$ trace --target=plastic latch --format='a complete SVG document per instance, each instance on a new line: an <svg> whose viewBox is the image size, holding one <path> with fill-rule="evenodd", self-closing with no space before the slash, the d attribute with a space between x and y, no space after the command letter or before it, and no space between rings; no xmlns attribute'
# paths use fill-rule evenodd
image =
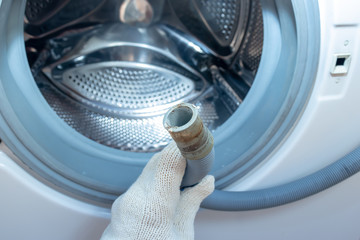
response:
<svg viewBox="0 0 360 240"><path fill-rule="evenodd" d="M348 73L349 68L351 60L351 54L347 53L342 53L338 54L334 54L330 73L333 75L344 75Z"/></svg>

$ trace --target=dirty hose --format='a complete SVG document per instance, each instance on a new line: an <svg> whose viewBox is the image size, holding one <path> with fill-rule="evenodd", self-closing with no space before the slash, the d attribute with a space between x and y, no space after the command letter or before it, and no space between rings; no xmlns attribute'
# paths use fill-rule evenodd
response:
<svg viewBox="0 0 360 240"><path fill-rule="evenodd" d="M335 185L360 171L360 147L359 147L339 160L314 173L294 181L285 184L264 189L234 192L216 190L208 197L203 202L201 206L210 209L226 211L238 211L255 210L274 207L299 200L320 192ZM189 104L180 104L169 110L164 119L164 125L171 135L177 144L183 156L187 159L187 167L182 186L190 186L199 182L210 170L214 156L213 145L213 139L211 135L198 117L196 108Z"/></svg>
<svg viewBox="0 0 360 240"><path fill-rule="evenodd" d="M254 210L275 207L302 199L327 189L359 172L360 170L360 147L359 147L339 160L314 173L289 183L264 189L249 191L232 192L216 190L207 198L203 201L202 206L206 208L225 211L237 211Z"/></svg>
<svg viewBox="0 0 360 240"><path fill-rule="evenodd" d="M176 143L181 153L187 160L187 164L181 187L185 187L192 186L200 182L202 178L206 176L211 169L214 158L213 141L213 137L210 132L203 123L199 116L197 109L193 104L183 103L173 107L165 114L163 124Z"/></svg>

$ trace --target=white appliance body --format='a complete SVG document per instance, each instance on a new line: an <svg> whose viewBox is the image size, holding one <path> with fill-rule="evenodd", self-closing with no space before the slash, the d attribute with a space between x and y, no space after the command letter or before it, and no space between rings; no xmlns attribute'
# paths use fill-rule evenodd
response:
<svg viewBox="0 0 360 240"><path fill-rule="evenodd" d="M321 48L317 76L310 98L302 116L282 144L260 165L249 174L227 189L235 191L264 188L288 182L310 174L337 160L360 145L360 112L357 108L360 98L360 48L360 17L358 13L360 2L355 0L319 0L321 31ZM360 192L358 186L360 179L360 172L346 180L322 192L302 200L278 207L261 210L241 212L225 212L200 209L195 222L195 239L360 239L359 217L360 213ZM0 239L53 239L82 240L99 239L110 218L110 210L77 200L52 188L35 178L24 170L24 166L19 166L15 157L2 142L0 149ZM335 67L334 57L338 54L346 54L350 56L350 63L345 74L331 74Z"/></svg>

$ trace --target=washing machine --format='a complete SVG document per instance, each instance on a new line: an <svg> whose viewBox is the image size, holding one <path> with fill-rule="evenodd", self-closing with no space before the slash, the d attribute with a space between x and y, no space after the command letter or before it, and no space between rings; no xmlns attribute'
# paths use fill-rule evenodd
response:
<svg viewBox="0 0 360 240"><path fill-rule="evenodd" d="M98 239L109 222L111 203L132 184L152 155L168 144L171 139L162 126L162 117L169 107L181 102L190 102L197 106L204 122L214 135L215 159L211 173L216 177L216 190L203 203L195 220L195 239L360 239L359 221L360 209L360 159L359 155L360 137L360 112L356 107L360 99L359 2L354 0L253 0L186 0L182 1L150 0L63 0L2 0L0 7L0 239L68 239L81 240Z"/></svg>

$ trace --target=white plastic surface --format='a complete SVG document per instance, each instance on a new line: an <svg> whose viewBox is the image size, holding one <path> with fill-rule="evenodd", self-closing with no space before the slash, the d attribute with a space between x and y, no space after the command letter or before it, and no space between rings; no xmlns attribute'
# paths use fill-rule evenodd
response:
<svg viewBox="0 0 360 240"><path fill-rule="evenodd" d="M360 239L359 217L360 215L360 192L359 190L360 174L354 176L330 189L308 198L284 206L263 210L240 212L226 212L203 210L198 213L195 223L195 240L210 240L214 239L229 240L346 240L356 240Z"/></svg>
<svg viewBox="0 0 360 240"><path fill-rule="evenodd" d="M342 26L349 25L358 24L359 22L359 17L360 1L352 0L332 0L328 1L320 0L322 1L329 5L329 8L331 8L335 11L331 12L333 13L333 23L336 25L344 25ZM356 23L353 21L357 19Z"/></svg>
<svg viewBox="0 0 360 240"><path fill-rule="evenodd" d="M227 212L200 210L195 221L195 239L199 240L220 239L228 240L283 239L301 240L306 239L359 239L360 233L358 226L358 221L360 210L360 191L356 190L360 181L360 173L328 190L306 199L280 207L258 211L238 212ZM0 203L0 240L27 240L31 239L42 240L98 240L108 222L109 211L76 201L49 188L28 175L23 169L18 166L4 153L0 152L0 190L1 194Z"/></svg>
<svg viewBox="0 0 360 240"><path fill-rule="evenodd" d="M301 119L286 140L268 160L252 172L244 179L232 185L229 189L234 190L259 189L284 183L309 174L333 162L360 145L360 113L357 106L360 101L360 52L359 48L360 38L359 26L360 22L360 16L358 12L360 1L320 0L321 30L321 53L316 83L307 107ZM222 239L227 240L250 239L274 239L281 240L326 239L330 240L345 239L360 239L360 229L358 225L360 213L360 193L359 189L360 173L325 191L305 199L279 207L264 210L241 212L223 212L203 210L197 215L195 227L197 239ZM347 75L333 76L330 73L332 66L332 55L345 52L350 53L352 58Z"/></svg>
<svg viewBox="0 0 360 240"><path fill-rule="evenodd" d="M360 101L360 67L360 52L359 48L360 40L360 32L359 28L360 14L350 22L347 18L343 25L338 18L335 25L334 12L345 14L344 9L335 9L331 6L339 6L331 3L339 0L327 1L319 1L321 22L321 39L320 60L316 82L310 99L302 117L282 145L262 164L240 181L230 187L230 190L258 189L285 183L310 174L339 159L360 145L360 113L357 106ZM351 54L352 58L347 75L335 76L330 74L333 64L333 54L345 52Z"/></svg>
<svg viewBox="0 0 360 240"><path fill-rule="evenodd" d="M50 240L92 240L99 239L102 232L108 223L110 215L109 210L97 207L75 200L52 189L38 181L27 173L11 159L0 150L0 239L3 240Z"/></svg>
<svg viewBox="0 0 360 240"><path fill-rule="evenodd" d="M316 82L311 98L302 118L282 145L265 163L256 169L245 179L233 185L231 189L235 190L265 187L283 183L311 173L336 160L356 147L360 145L360 113L357 106L360 101L360 56L359 45L360 1L352 0L319 0L322 27L320 63ZM360 213L360 193L359 189L360 173L321 193L297 202L271 209L243 212L222 212L201 210L196 219L195 229L197 240L208 239L340 239L360 239L359 217ZM0 152L0 240L17 239L58 240L89 240L98 239L108 222L109 210L93 206L70 198L44 185L29 175L6 155ZM347 76L334 77L330 74L333 54L345 52L351 53L352 59Z"/></svg>

